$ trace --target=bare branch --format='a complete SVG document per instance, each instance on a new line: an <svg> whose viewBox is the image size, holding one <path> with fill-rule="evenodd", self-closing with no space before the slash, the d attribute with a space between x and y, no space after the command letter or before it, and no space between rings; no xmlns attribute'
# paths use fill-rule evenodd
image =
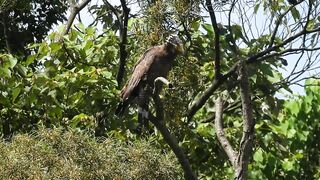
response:
<svg viewBox="0 0 320 180"><path fill-rule="evenodd" d="M276 22L276 26L275 27L272 35L270 40L269 47L269 48L272 47L273 44L277 33L278 31L278 29L281 23L283 18L292 10L294 6L290 6L292 7L288 8L288 10L281 14L278 18Z"/></svg>
<svg viewBox="0 0 320 180"><path fill-rule="evenodd" d="M219 79L221 77L220 66L221 57L220 52L220 31L217 23L216 18L212 5L211 0L206 0L206 6L207 6L211 21L212 25L215 35L215 45L214 43L215 50L214 48L215 54L215 58L214 60L215 64L214 69L215 67L215 79Z"/></svg>
<svg viewBox="0 0 320 180"><path fill-rule="evenodd" d="M223 111L223 101L221 97L218 97L217 101L216 99L216 103L215 110L216 108L215 121L214 120L215 125L216 133L218 141L219 141L227 155L230 161L234 168L236 168L236 164L237 154L234 150L232 146L225 135L225 133L223 129L223 117L222 119Z"/></svg>
<svg viewBox="0 0 320 180"><path fill-rule="evenodd" d="M231 25L231 16L232 18L231 14L233 10L235 7L237 0L234 0L231 4L231 5L228 15L228 29L231 35L232 48L235 52L237 51L237 47L236 42L233 35L233 31Z"/></svg>
<svg viewBox="0 0 320 180"><path fill-rule="evenodd" d="M231 74L230 72L230 74L222 75L221 78L217 79L215 79L213 83L212 83L210 87L205 90L198 100L193 103L189 108L186 114L189 122L193 116L205 103L209 98L220 86Z"/></svg>
<svg viewBox="0 0 320 180"><path fill-rule="evenodd" d="M185 177L185 179L196 180L197 178L195 174L194 174L192 170L189 162L186 156L183 151L179 146L177 141L175 137L171 135L170 131L168 129L164 124L164 121L162 121L152 115L151 116L150 120L160 132L162 135L165 141L170 147L175 154L182 167L184 171Z"/></svg>

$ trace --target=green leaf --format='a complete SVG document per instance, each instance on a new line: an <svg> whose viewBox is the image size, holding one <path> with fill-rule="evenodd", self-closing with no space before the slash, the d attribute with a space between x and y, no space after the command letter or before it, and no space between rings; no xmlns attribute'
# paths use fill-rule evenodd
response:
<svg viewBox="0 0 320 180"><path fill-rule="evenodd" d="M210 123L200 123L197 128L197 131L201 136L209 138L210 137L211 137L215 136L215 132L214 129Z"/></svg>
<svg viewBox="0 0 320 180"><path fill-rule="evenodd" d="M242 27L239 25L232 25L232 31L235 37L235 39L238 39L243 36L242 33Z"/></svg>
<svg viewBox="0 0 320 180"><path fill-rule="evenodd" d="M270 66L270 65L265 64L261 64L260 67L261 70L263 74L265 74L271 77L274 77L272 69Z"/></svg>
<svg viewBox="0 0 320 180"><path fill-rule="evenodd" d="M202 24L202 27L207 31L208 35L212 35L214 31L212 25L207 23L203 23L205 24Z"/></svg>
<svg viewBox="0 0 320 180"><path fill-rule="evenodd" d="M198 21L193 21L190 26L191 26L191 29L197 31L198 30L200 26L200 22Z"/></svg>
<svg viewBox="0 0 320 180"><path fill-rule="evenodd" d="M294 165L292 164L295 162L291 161L290 161L286 158L282 164L282 166L285 170L289 171L293 169Z"/></svg>
<svg viewBox="0 0 320 180"><path fill-rule="evenodd" d="M288 134L289 122L287 121L283 122L285 123L280 124L279 128L280 128L282 134L287 135Z"/></svg>
<svg viewBox="0 0 320 180"><path fill-rule="evenodd" d="M254 13L257 14L257 12L260 6L260 3L256 3L258 4L255 4L254 9Z"/></svg>
<svg viewBox="0 0 320 180"><path fill-rule="evenodd" d="M300 14L298 10L297 10L294 6L291 11L291 13L293 17L296 22L299 21L300 17Z"/></svg>
<svg viewBox="0 0 320 180"><path fill-rule="evenodd" d="M110 79L112 75L112 73L108 71L102 71L101 74L102 74L104 78Z"/></svg>
<svg viewBox="0 0 320 180"><path fill-rule="evenodd" d="M11 77L11 71L7 68L1 68L0 66L0 75L3 76L7 77Z"/></svg>
<svg viewBox="0 0 320 180"><path fill-rule="evenodd" d="M263 152L261 148L260 148L255 152L253 157L254 161L259 162L263 162L264 158L263 157Z"/></svg>
<svg viewBox="0 0 320 180"><path fill-rule="evenodd" d="M87 115L83 113L81 113L73 117L70 124L72 128L76 128L77 126L81 121L83 119L87 118Z"/></svg>
<svg viewBox="0 0 320 180"><path fill-rule="evenodd" d="M286 102L286 106L290 111L293 115L297 115L298 114L300 110L300 106L298 102L294 101L292 101L287 103Z"/></svg>
<svg viewBox="0 0 320 180"><path fill-rule="evenodd" d="M14 88L14 90L12 92L12 102L14 102L20 93L21 91L20 87L18 87Z"/></svg>
<svg viewBox="0 0 320 180"><path fill-rule="evenodd" d="M96 29L94 28L96 27L90 27L86 28L86 34L90 36L94 35ZM92 42L91 40L90 42Z"/></svg>
<svg viewBox="0 0 320 180"><path fill-rule="evenodd" d="M13 68L17 63L17 59L15 57L11 56L9 58L10 64L10 68Z"/></svg>
<svg viewBox="0 0 320 180"><path fill-rule="evenodd" d="M62 46L62 44L60 43L51 43L50 46L51 52L54 53L55 53L61 50Z"/></svg>
<svg viewBox="0 0 320 180"><path fill-rule="evenodd" d="M290 129L288 132L287 137L289 138L293 138L296 134L296 130L294 129Z"/></svg>
<svg viewBox="0 0 320 180"><path fill-rule="evenodd" d="M34 62L34 61L36 57L35 53L34 55L30 55L27 57L26 64L27 66Z"/></svg>
<svg viewBox="0 0 320 180"><path fill-rule="evenodd" d="M314 29L316 23L314 19L311 19L308 21L307 30L311 30Z"/></svg>

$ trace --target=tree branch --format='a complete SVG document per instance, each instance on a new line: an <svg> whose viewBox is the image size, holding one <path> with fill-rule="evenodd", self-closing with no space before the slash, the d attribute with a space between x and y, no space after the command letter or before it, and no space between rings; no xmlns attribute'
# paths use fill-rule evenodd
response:
<svg viewBox="0 0 320 180"><path fill-rule="evenodd" d="M220 66L221 57L220 52L220 31L218 27L216 19L212 5L211 0L206 0L206 6L207 6L211 21L212 25L215 35L215 42L214 46L215 48L214 50L215 54L215 58L214 60L215 64L214 69L215 67L215 79L219 79L221 77Z"/></svg>
<svg viewBox="0 0 320 180"><path fill-rule="evenodd" d="M194 102L189 108L186 114L189 122L193 116L205 103L209 98L220 86L233 72L236 68L235 67L237 66L234 66L229 73L226 74L221 76L219 79L215 79L209 88L206 89L197 101Z"/></svg>
<svg viewBox="0 0 320 180"><path fill-rule="evenodd" d="M72 25L77 14L92 0L83 0L81 4L79 5L75 3L71 0L69 1L71 9L71 13L69 17L65 28L62 34L63 35L69 34L68 33Z"/></svg>
<svg viewBox="0 0 320 180"><path fill-rule="evenodd" d="M194 174L192 170L189 162L186 156L181 148L180 148L176 139L170 132L166 126L163 117L163 106L160 98L158 94L153 94L153 98L155 105L156 113L156 117L154 116L150 113L150 120L159 131L162 135L165 141L170 147L175 154L184 171L184 173L185 179L192 180L196 180L197 178L195 174ZM154 82L155 86L156 89L153 91L158 92L157 86L158 88L159 86L160 88L159 83L167 82L168 86L170 83L168 83L169 81L162 77L161 78L157 78ZM165 79L164 81L162 80Z"/></svg>
<svg viewBox="0 0 320 180"><path fill-rule="evenodd" d="M229 33L230 31L232 45L231 46L235 53L236 52L237 52L238 49L237 48L236 42L233 35L233 31L231 25L231 16L232 18L231 14L233 10L235 7L236 1L238 0L235 0L231 2L230 9L228 15L228 27Z"/></svg>
<svg viewBox="0 0 320 180"><path fill-rule="evenodd" d="M117 78L118 86L120 87L122 83L125 70L125 67L127 55L126 47L127 43L127 28L128 24L129 16L130 9L127 7L126 2L125 0L120 0L122 8L122 14L121 16L122 22L120 22L120 40L119 45L120 51L119 70L118 68Z"/></svg>
<svg viewBox="0 0 320 180"><path fill-rule="evenodd" d="M240 144L240 148L238 154L236 172L236 177L235 179L241 180L246 179L248 166L250 158L252 155L253 150L254 130L255 122L253 116L252 105L250 91L250 86L248 77L247 73L246 64L244 61L242 61L239 72L240 80L240 92L242 103L243 125L243 131L242 138Z"/></svg>
<svg viewBox="0 0 320 180"><path fill-rule="evenodd" d="M225 133L223 129L223 117L222 119L223 111L223 101L221 97L218 97L218 98L216 102L216 108L215 106L216 111L214 124L215 124L216 133L218 141L219 141L227 155L230 161L234 168L236 168L236 164L237 154L234 150L232 146L225 135Z"/></svg>
<svg viewBox="0 0 320 180"><path fill-rule="evenodd" d="M275 27L272 35L270 41L268 48L269 46L269 48L272 47L273 44L277 33L278 31L278 29L282 21L282 20L285 16L286 15L292 10L294 6L292 6L289 8L284 13L280 14L280 15L277 20L276 22L276 26Z"/></svg>

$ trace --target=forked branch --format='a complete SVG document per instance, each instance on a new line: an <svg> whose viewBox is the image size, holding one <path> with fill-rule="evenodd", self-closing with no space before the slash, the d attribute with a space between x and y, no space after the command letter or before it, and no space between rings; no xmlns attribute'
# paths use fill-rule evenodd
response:
<svg viewBox="0 0 320 180"><path fill-rule="evenodd" d="M65 28L62 34L62 35L66 35L69 31L75 19L75 18L80 11L92 0L83 0L81 4L78 4L71 0L68 2L70 3L71 13L69 17Z"/></svg>

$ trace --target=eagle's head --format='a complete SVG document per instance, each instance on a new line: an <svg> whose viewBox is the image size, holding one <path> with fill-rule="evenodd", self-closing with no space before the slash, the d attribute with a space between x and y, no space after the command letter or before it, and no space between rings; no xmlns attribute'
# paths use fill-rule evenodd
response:
<svg viewBox="0 0 320 180"><path fill-rule="evenodd" d="M179 38L177 35L171 35L167 38L166 43L172 45L175 49L175 51L182 54L184 52L183 43Z"/></svg>

